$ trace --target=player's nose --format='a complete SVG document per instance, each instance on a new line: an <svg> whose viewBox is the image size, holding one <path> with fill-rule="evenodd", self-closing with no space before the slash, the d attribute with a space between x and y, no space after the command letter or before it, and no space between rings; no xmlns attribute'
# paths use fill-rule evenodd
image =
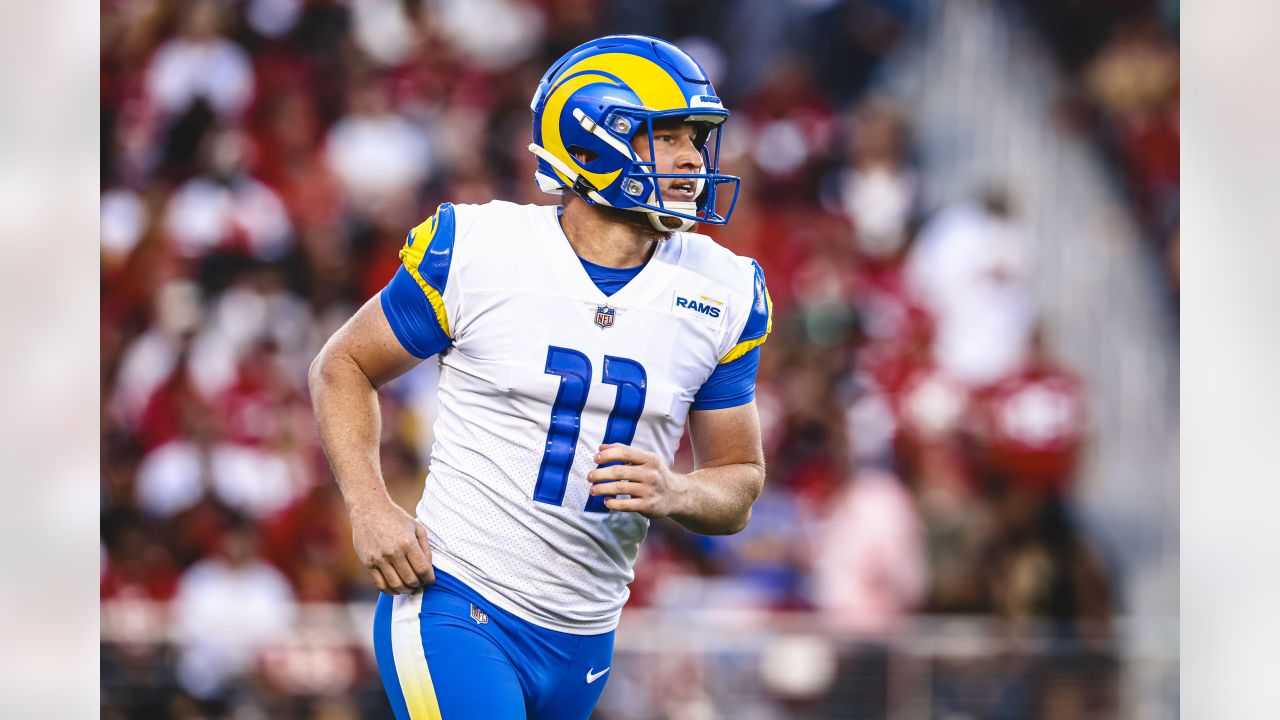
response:
<svg viewBox="0 0 1280 720"><path fill-rule="evenodd" d="M701 154L697 148L691 140L685 140L679 146L675 164L677 169L683 172L696 173L701 171L703 166L703 159Z"/></svg>

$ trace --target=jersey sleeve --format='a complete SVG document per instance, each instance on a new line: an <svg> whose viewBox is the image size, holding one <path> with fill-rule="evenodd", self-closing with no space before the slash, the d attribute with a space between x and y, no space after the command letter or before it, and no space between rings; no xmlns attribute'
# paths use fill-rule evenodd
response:
<svg viewBox="0 0 1280 720"><path fill-rule="evenodd" d="M755 398L755 381L759 363L760 349L758 345L736 360L718 365L707 380L700 388L694 398L691 409L696 411L728 408L746 404Z"/></svg>
<svg viewBox="0 0 1280 720"><path fill-rule="evenodd" d="M760 357L760 346L765 342L772 328L772 306L762 270L756 262L750 261L753 272L752 293L752 303L735 343L721 359L714 370L695 395L691 410L709 410L733 407L751 402L755 395L755 383Z"/></svg>
<svg viewBox="0 0 1280 720"><path fill-rule="evenodd" d="M443 203L433 216L410 231L399 254L402 265L380 294L381 305L395 335L407 351L417 357L424 359L444 350L453 342L444 296L452 261L456 231L455 211L451 203Z"/></svg>

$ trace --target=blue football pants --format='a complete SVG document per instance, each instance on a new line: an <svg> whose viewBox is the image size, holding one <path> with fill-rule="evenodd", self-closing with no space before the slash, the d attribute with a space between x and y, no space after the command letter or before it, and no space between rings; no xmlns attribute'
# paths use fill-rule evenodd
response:
<svg viewBox="0 0 1280 720"><path fill-rule="evenodd" d="M572 635L536 626L492 605L461 581L437 569L434 584L411 595L380 595L374 621L375 654L383 683L397 720L464 720L472 718L490 720L587 720L600 697L611 665L614 634Z"/></svg>

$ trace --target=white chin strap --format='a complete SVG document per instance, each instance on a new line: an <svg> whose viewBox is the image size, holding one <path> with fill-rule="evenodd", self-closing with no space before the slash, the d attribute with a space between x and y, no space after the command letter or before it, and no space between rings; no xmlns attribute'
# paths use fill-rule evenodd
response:
<svg viewBox="0 0 1280 720"><path fill-rule="evenodd" d="M697 220L692 220L667 214L661 211L642 208L634 208L648 213L651 225L656 229L663 232L679 231L686 232L690 230L697 224ZM692 201L664 201L661 205L666 209L688 215L697 215L697 203ZM706 182L704 178L699 178L695 180L694 197L700 197ZM680 226L670 227L662 223L662 218L668 218L680 221ZM657 189L647 200L649 205L659 205Z"/></svg>
<svg viewBox="0 0 1280 720"><path fill-rule="evenodd" d="M651 225L660 232L671 232L675 231L686 232L690 230L698 223L694 220L673 216L662 212L639 207L630 208L647 214ZM664 203L665 207L673 211L692 215L697 212L696 202L684 202L668 201ZM663 223L664 218L677 220L680 224L674 227L670 227Z"/></svg>

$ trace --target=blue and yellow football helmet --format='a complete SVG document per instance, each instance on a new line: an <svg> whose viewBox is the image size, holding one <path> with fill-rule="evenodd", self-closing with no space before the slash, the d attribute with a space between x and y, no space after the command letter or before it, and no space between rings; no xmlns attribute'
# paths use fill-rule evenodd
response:
<svg viewBox="0 0 1280 720"><path fill-rule="evenodd" d="M724 108L704 70L693 58L669 42L640 35L614 35L590 41L564 54L544 75L532 99L533 141L528 148L539 158L535 179L542 191L558 194L568 187L588 203L649 214L651 225L662 232L691 229L695 223L726 224L736 202L741 179L719 173L720 131L730 112ZM698 130L695 140L703 159L703 172L691 174L660 174L653 162L644 162L631 145L637 133L648 133L649 157L654 159L653 121L670 118L694 123ZM660 178L694 179L697 191L692 202L663 201L657 182ZM717 196L720 185L732 185L732 196L723 215L717 214ZM668 227L661 222L662 216L681 220L679 227Z"/></svg>

